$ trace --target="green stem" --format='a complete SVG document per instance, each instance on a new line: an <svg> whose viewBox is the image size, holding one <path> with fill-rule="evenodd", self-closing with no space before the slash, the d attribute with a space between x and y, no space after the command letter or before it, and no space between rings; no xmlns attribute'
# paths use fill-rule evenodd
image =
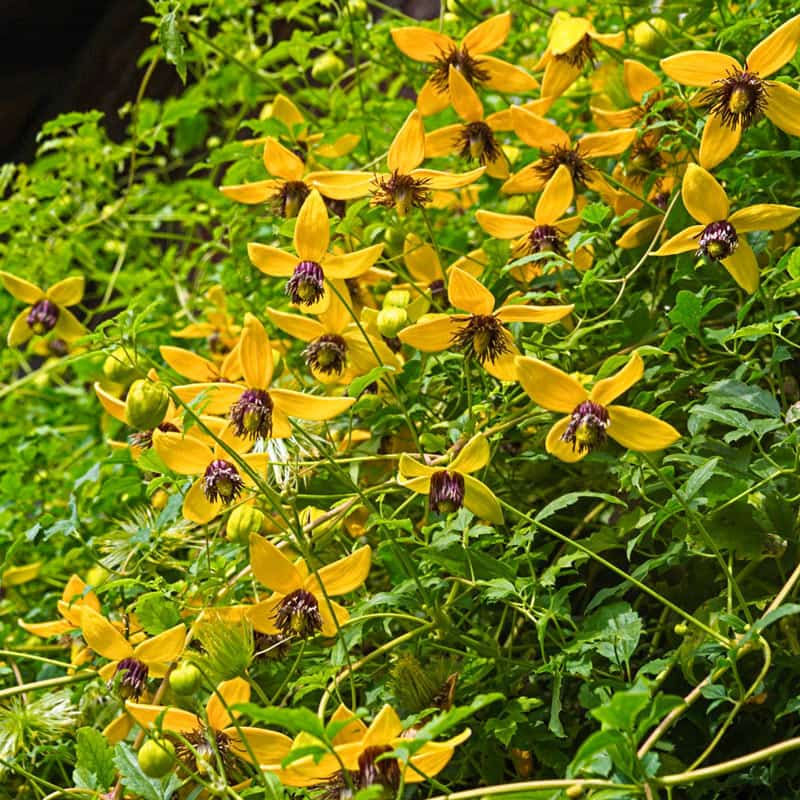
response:
<svg viewBox="0 0 800 800"><path fill-rule="evenodd" d="M97 676L94 671L84 671L75 674L42 680L16 686L0 690L0 700L30 691L34 691L42 689L64 686L92 679Z"/></svg>

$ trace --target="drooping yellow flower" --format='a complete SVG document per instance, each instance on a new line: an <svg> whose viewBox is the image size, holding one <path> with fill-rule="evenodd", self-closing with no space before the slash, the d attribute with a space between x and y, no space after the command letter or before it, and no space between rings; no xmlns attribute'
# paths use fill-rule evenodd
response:
<svg viewBox="0 0 800 800"><path fill-rule="evenodd" d="M779 204L759 204L742 209L731 214L729 200L723 188L708 171L694 163L687 167L681 190L684 207L699 224L688 227L664 243L653 255L663 256L695 251L713 261L719 261L745 291L752 294L759 287L760 275L755 255L743 234L761 230L779 230L792 224L800 215L800 209Z"/></svg>
<svg viewBox="0 0 800 800"><path fill-rule="evenodd" d="M189 350L172 346L162 346L158 349L165 361L180 375L196 383L210 383L238 381L242 375L242 370L237 338L235 345L224 357L219 363L205 358Z"/></svg>
<svg viewBox="0 0 800 800"><path fill-rule="evenodd" d="M313 190L304 202L296 223L294 234L294 245L297 255L293 255L277 248L257 243L248 243L248 254L252 263L265 274L277 277L288 277L286 291L294 304L302 306L311 313L319 313L325 310L330 302L330 293L326 283L327 278L352 279L365 274L382 254L383 244L378 244L350 253L337 254L329 252L330 237L328 213L318 190ZM364 184L364 194L368 184Z"/></svg>
<svg viewBox="0 0 800 800"><path fill-rule="evenodd" d="M623 32L606 34L598 33L588 18L574 17L565 12L559 12L555 17L550 28L547 47L540 61L532 68L534 72L545 69L542 84L542 97L554 100L564 93L580 75L586 63L592 63L595 59L593 42L597 42L607 48L619 49L624 42L625 36Z"/></svg>
<svg viewBox="0 0 800 800"><path fill-rule="evenodd" d="M270 201L274 203L278 213L285 217L294 217L301 208L312 189L316 188L322 195L333 200L345 200L360 196L359 192L364 180L369 181L371 173L324 171L307 173L304 161L294 153L282 145L273 137L267 137L264 145L263 160L267 173L277 177L244 184L223 186L219 189L228 199L247 204L256 204Z"/></svg>
<svg viewBox="0 0 800 800"><path fill-rule="evenodd" d="M90 606L85 605L80 608L80 626L84 640L91 649L111 661L99 670L99 675L105 680L111 680L115 675L120 674L119 688L124 697L139 698L146 689L148 677L165 677L171 663L177 660L184 648L186 635L185 625L181 623L153 637L135 644L107 619Z"/></svg>
<svg viewBox="0 0 800 800"><path fill-rule="evenodd" d="M626 448L639 452L657 451L669 446L680 438L680 434L675 428L651 415L633 408L610 404L640 379L644 369L641 357L635 351L624 367L611 377L598 381L589 392L574 378L554 366L530 357L518 357L516 361L519 381L528 395L539 405L548 410L568 414L553 425L546 439L546 450L564 462L577 462L610 437Z"/></svg>
<svg viewBox="0 0 800 800"><path fill-rule="evenodd" d="M90 589L78 575L73 574L66 583L61 599L57 603L57 609L62 619L38 623L27 623L20 619L17 624L30 633L40 637L46 637L66 634L81 628L81 614L84 607L88 607L99 613L100 609L100 603L94 591Z"/></svg>
<svg viewBox="0 0 800 800"><path fill-rule="evenodd" d="M335 637L338 629L349 619L349 612L338 603L330 599L353 591L365 582L371 563L371 548L367 545L313 573L302 558L292 562L275 546L262 536L252 533L250 537L250 558L253 573L259 582L274 592L272 596L249 609L248 615L255 629L265 634L304 638L320 633L326 637Z"/></svg>
<svg viewBox="0 0 800 800"><path fill-rule="evenodd" d="M572 203L574 195L573 183L568 168L562 164L558 168L552 179L547 183L537 203L534 217L496 213L482 209L476 212L476 220L487 233L499 239L516 239L512 247L512 255L515 259L541 253L551 253L563 258L567 258L567 246L565 238L576 231L580 223L580 217L562 218ZM542 265L548 262L544 259L534 261L513 268L511 272L517 280L528 281L540 274Z"/></svg>
<svg viewBox="0 0 800 800"><path fill-rule="evenodd" d="M328 309L320 314L317 319L283 312L268 308L267 313L274 325L295 338L308 343L303 353L307 364L313 376L322 383L349 383L355 378L368 372L377 366L385 365L399 368L400 364L397 358L382 340L373 336L367 340L352 318L344 302L333 294ZM344 282L334 281L338 292L349 302L349 293Z"/></svg>
<svg viewBox="0 0 800 800"><path fill-rule="evenodd" d="M255 764L271 764L282 761L291 749L292 740L283 734L250 726L235 725L234 720L240 715L230 707L248 702L250 698L250 684L241 677L220 683L205 705L205 714L202 718L195 713L174 707L126 702L126 709L140 726L149 731L158 731L165 734L178 734L180 738L176 740L176 753L192 768L200 768L202 772L214 763L217 751L226 770L234 766L229 759L233 756Z"/></svg>
<svg viewBox="0 0 800 800"><path fill-rule="evenodd" d="M450 37L445 34L421 27L405 27L392 30L391 35L397 47L407 56L417 61L434 65L433 72L418 95L417 106L423 116L434 114L446 108L449 101L448 93L451 67L455 67L471 87L482 86L499 92L516 94L531 91L538 85L537 81L523 70L499 59L485 55L501 46L507 38L511 28L511 15L507 12L489 18L469 31L459 45Z"/></svg>
<svg viewBox="0 0 800 800"><path fill-rule="evenodd" d="M661 67L668 76L683 85L705 88L699 99L709 114L703 131L699 157L700 165L706 169L711 169L726 159L738 146L742 132L764 114L780 129L795 136L800 136L800 93L785 83L765 80L794 58L800 43L800 14L783 24L751 50L742 66L736 59L723 53L711 51L686 51L661 60Z"/></svg>
<svg viewBox="0 0 800 800"><path fill-rule="evenodd" d="M456 456L446 467L434 466L420 462L404 454L400 458L398 482L406 488L418 493L428 495L430 510L436 513L450 513L465 507L477 516L497 524L503 524L503 514L499 503L490 488L470 474L484 468L490 460L490 450L486 438L480 433L467 442Z"/></svg>
<svg viewBox="0 0 800 800"><path fill-rule="evenodd" d="M589 160L619 154L632 144L638 133L632 128L585 134L573 143L569 135L559 127L530 111L520 107L512 107L514 130L523 141L541 151L539 159L518 172L503 184L502 191L508 194L540 192L562 165L568 169L574 185L591 189L607 197L613 195L614 191L598 169Z"/></svg>
<svg viewBox="0 0 800 800"><path fill-rule="evenodd" d="M495 299L491 292L470 275L456 267L449 269L448 295L453 308L465 310L468 314L435 314L401 331L398 337L405 343L425 352L437 352L452 348L474 357L491 375L501 380L516 380L514 357L519 352L505 324L510 322L547 323L562 319L574 309L573 305L534 306L518 304L505 305L495 311Z"/></svg>
<svg viewBox="0 0 800 800"><path fill-rule="evenodd" d="M221 359L233 349L238 341L241 328L229 313L227 307L227 301L224 291L221 286L213 286L204 294L214 308L205 313L206 322L193 322L179 330L171 331L171 335L177 338L205 338L213 358Z"/></svg>
<svg viewBox="0 0 800 800"><path fill-rule="evenodd" d="M15 347L23 344L35 335L43 335L52 332L66 342L74 341L86 333L85 328L67 308L79 303L83 296L85 282L82 276L70 277L58 282L45 291L34 284L7 272L0 271L0 279L6 289L12 296L28 305L13 321L8 333L7 342L9 347Z"/></svg>

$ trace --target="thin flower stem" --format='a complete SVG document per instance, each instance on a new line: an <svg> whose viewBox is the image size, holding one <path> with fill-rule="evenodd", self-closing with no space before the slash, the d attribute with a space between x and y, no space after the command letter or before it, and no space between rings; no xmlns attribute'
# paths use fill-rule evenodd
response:
<svg viewBox="0 0 800 800"><path fill-rule="evenodd" d="M431 797L429 800L463 800L510 793L518 793L551 790L569 789L573 787L585 789L612 789L640 794L644 793L643 787L635 784L625 784L602 780L588 779L552 779L554 780L527 781L483 787L474 789Z"/></svg>
<svg viewBox="0 0 800 800"><path fill-rule="evenodd" d="M75 674L42 680L7 688L0 690L0 700L30 691L52 688L60 686L64 686L89 680L97 676L97 673L93 671L84 671Z"/></svg>

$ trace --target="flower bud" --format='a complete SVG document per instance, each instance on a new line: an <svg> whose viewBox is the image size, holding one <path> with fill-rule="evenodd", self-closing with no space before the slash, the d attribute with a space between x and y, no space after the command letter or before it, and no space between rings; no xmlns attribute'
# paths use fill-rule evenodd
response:
<svg viewBox="0 0 800 800"><path fill-rule="evenodd" d="M346 66L344 62L339 57L327 51L314 60L311 70L312 77L316 80L322 83L330 83L334 81L344 73Z"/></svg>
<svg viewBox="0 0 800 800"><path fill-rule="evenodd" d="M407 324L407 314L404 308L390 307L381 310L378 314L377 319L377 325L378 329L382 335L388 338L392 338Z"/></svg>
<svg viewBox="0 0 800 800"><path fill-rule="evenodd" d="M107 356L103 365L103 371L104 375L108 380L118 384L127 385L135 378L139 369L135 359L131 357L131 352L122 347L118 347Z"/></svg>
<svg viewBox="0 0 800 800"><path fill-rule="evenodd" d="M395 308L406 308L409 304L411 299L409 291L400 289L394 289L387 292L383 302L384 308L394 307Z"/></svg>
<svg viewBox="0 0 800 800"><path fill-rule="evenodd" d="M126 417L131 425L140 430L149 430L158 426L163 420L169 404L169 394L165 385L161 383L156 383L140 378L132 383L126 399Z"/></svg>
<svg viewBox="0 0 800 800"><path fill-rule="evenodd" d="M165 739L150 739L144 742L137 755L137 759L142 772L147 776L153 778L160 778L166 775L173 767L175 759L175 749L171 742Z"/></svg>
<svg viewBox="0 0 800 800"><path fill-rule="evenodd" d="M250 533L260 531L264 521L264 513L251 505L240 505L233 510L228 518L226 526L226 536L229 541L235 542L241 544L248 544Z"/></svg>
<svg viewBox="0 0 800 800"><path fill-rule="evenodd" d="M194 694L200 687L202 680L202 675L198 668L190 662L182 660L170 674L169 679L170 688L178 695L183 696L189 696Z"/></svg>

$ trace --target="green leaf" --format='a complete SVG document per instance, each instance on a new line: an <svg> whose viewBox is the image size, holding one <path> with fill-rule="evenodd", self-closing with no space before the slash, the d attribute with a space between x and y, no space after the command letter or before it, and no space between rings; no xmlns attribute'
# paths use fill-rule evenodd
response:
<svg viewBox="0 0 800 800"><path fill-rule="evenodd" d="M167 62L174 65L183 83L186 82L187 67L184 59L185 45L183 35L180 30L180 23L175 9L162 17L159 26L159 41L165 52Z"/></svg>
<svg viewBox="0 0 800 800"><path fill-rule="evenodd" d="M147 777L141 770L135 752L127 743L118 743L115 748L114 762L120 774L124 788L130 791L133 795L142 800L168 800L174 789L173 782L177 785L179 781L174 774L169 776L169 781L165 786L164 779L159 780Z"/></svg>
<svg viewBox="0 0 800 800"><path fill-rule="evenodd" d="M634 688L629 690L615 693L611 699L604 704L591 710L591 714L603 724L604 729L610 729L623 731L632 730L635 726L638 715L646 708L650 701L650 694L646 689Z"/></svg>
<svg viewBox="0 0 800 800"><path fill-rule="evenodd" d="M141 624L147 633L151 635L156 635L180 623L180 613L177 605L158 592L151 592L142 595L138 598L135 608L136 613Z"/></svg>
<svg viewBox="0 0 800 800"><path fill-rule="evenodd" d="M687 501L693 498L705 484L713 476L721 457L714 457L709 459L695 471L691 475L684 485L681 491L683 498Z"/></svg>
<svg viewBox="0 0 800 800"><path fill-rule="evenodd" d="M595 202L587 205L581 212L581 218L590 225L600 225L605 221L611 212L610 208L604 204L599 202Z"/></svg>
<svg viewBox="0 0 800 800"><path fill-rule="evenodd" d="M551 502L537 513L535 520L540 522L555 514L558 511L571 505L580 499L586 497L594 497L616 505L627 506L624 502L618 498L608 494L589 491L582 491L580 492L573 492L562 496Z"/></svg>
<svg viewBox="0 0 800 800"><path fill-rule="evenodd" d="M76 783L81 783L84 788L108 790L111 786L116 774L113 751L102 734L91 727L82 727L77 730L76 769L74 773Z"/></svg>
<svg viewBox="0 0 800 800"><path fill-rule="evenodd" d="M674 324L683 326L695 334L699 336L700 332L700 322L703 317L703 305L701 296L692 292L685 290L680 290L677 295L675 307L666 314Z"/></svg>
<svg viewBox="0 0 800 800"><path fill-rule="evenodd" d="M375 382L386 373L393 372L395 368L386 366L380 366L374 368L364 375L352 381L348 388L348 396L353 397L358 397L371 384Z"/></svg>

